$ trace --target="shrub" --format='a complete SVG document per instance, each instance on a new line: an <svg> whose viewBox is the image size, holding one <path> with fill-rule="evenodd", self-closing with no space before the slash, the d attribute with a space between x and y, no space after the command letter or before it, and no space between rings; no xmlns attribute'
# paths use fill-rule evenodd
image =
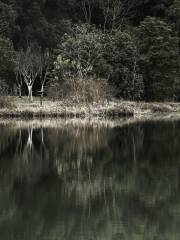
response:
<svg viewBox="0 0 180 240"><path fill-rule="evenodd" d="M102 102L110 99L113 94L113 90L111 86L109 85L107 80L103 79L98 79L91 77L87 77L89 78L68 78L64 81L60 82L61 81L54 81L50 86L48 92L48 94L51 98L61 100L71 104L73 103L75 104L80 103L87 104L95 102Z"/></svg>

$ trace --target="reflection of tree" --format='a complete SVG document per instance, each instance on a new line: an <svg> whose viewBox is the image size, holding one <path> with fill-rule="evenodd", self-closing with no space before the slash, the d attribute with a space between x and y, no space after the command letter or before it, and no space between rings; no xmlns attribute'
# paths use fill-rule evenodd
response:
<svg viewBox="0 0 180 240"><path fill-rule="evenodd" d="M15 162L16 174L19 179L25 179L30 182L33 182L37 180L41 175L46 174L48 173L49 169L49 158L48 151L45 144L44 143L44 130L41 128L42 129L37 132L39 133L35 133L36 131L33 127L29 127L27 131L28 134L24 140L24 144L22 148L22 142L21 144L22 139L21 134L22 134L20 129L19 132L19 136L21 140L19 140L17 144L17 148L16 152L14 156Z"/></svg>
<svg viewBox="0 0 180 240"><path fill-rule="evenodd" d="M7 159L13 155L11 162L3 161L3 170L0 174L0 180L3 184L3 191L0 191L0 232L2 239L9 239L9 233L12 232L12 239L39 239L48 238L73 240L90 239L135 239L160 240L179 239L180 235L179 225L180 221L179 165L180 161L180 151L179 147L180 133L179 122L174 123L163 123L157 124L153 123L132 125L122 128L104 128L82 127L76 128L72 126L62 129L41 129L30 128L26 130L19 130L12 134L12 139L0 154L0 159ZM6 152L14 145L11 155Z"/></svg>

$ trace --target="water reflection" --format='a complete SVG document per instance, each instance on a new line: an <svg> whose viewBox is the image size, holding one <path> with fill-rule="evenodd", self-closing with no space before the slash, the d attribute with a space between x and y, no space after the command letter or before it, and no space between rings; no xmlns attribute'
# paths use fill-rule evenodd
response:
<svg viewBox="0 0 180 240"><path fill-rule="evenodd" d="M88 125L76 127L70 125L62 128L49 128L29 126L25 127L12 127L12 125L0 125L0 238L6 240L13 239L27 240L34 239L49 239L54 240L58 239L73 240L120 240L128 239L165 240L180 239L180 194L179 190L180 156L180 122L151 122L111 128L107 127Z"/></svg>

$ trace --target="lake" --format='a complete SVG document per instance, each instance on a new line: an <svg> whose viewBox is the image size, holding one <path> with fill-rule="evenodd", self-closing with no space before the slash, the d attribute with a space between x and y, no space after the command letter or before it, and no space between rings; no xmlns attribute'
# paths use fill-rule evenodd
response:
<svg viewBox="0 0 180 240"><path fill-rule="evenodd" d="M53 121L49 120L48 124L44 122L12 121L0 123L0 239L5 240L140 240L180 240L180 121L176 120L158 121L160 120L133 122L124 120L117 124L113 123L93 123L89 122L83 123Z"/></svg>

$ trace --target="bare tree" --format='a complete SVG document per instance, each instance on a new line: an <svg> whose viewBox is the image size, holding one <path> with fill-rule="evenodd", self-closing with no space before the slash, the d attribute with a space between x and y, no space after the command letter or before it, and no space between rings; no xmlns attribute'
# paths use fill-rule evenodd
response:
<svg viewBox="0 0 180 240"><path fill-rule="evenodd" d="M104 18L104 22L103 27L105 33L106 31L106 27L109 19L110 11L110 0L107 0L106 2L102 0L101 2L100 0L100 4L103 11Z"/></svg>
<svg viewBox="0 0 180 240"><path fill-rule="evenodd" d="M101 8L103 12L104 18L104 23L103 25L104 33L108 27L108 30L110 27L111 31L112 31L120 21L121 14L123 5L121 0L99 0L99 3Z"/></svg>
<svg viewBox="0 0 180 240"><path fill-rule="evenodd" d="M86 23L91 24L92 14L93 9L94 5L94 0L82 0L81 4L82 8Z"/></svg>
<svg viewBox="0 0 180 240"><path fill-rule="evenodd" d="M44 88L47 78L49 74L49 70L51 61L51 58L49 50L41 51L43 50L39 47L35 45L32 44L28 46L26 50L21 50L15 54L14 61L14 72L16 77L16 81L19 93L19 96L21 96L21 91L23 80L26 85L28 90L28 94L29 100L33 101L33 96L32 89L35 82L37 79L40 83L41 87L41 105L42 103L42 99L44 95Z"/></svg>
<svg viewBox="0 0 180 240"><path fill-rule="evenodd" d="M27 51L21 50L19 51L21 61L20 62L19 74L23 76L23 79L28 89L28 96L30 101L34 100L33 99L33 96L32 89L35 81L38 76L41 72L40 73L40 68L39 66L41 59L39 52L40 52L39 48L33 45L29 45L26 50Z"/></svg>
<svg viewBox="0 0 180 240"><path fill-rule="evenodd" d="M115 29L121 29L125 19L130 11L131 11L134 4L134 0L129 1L117 0L98 0L99 2L99 4L103 12L104 20L103 28L105 33L108 27L112 32Z"/></svg>

